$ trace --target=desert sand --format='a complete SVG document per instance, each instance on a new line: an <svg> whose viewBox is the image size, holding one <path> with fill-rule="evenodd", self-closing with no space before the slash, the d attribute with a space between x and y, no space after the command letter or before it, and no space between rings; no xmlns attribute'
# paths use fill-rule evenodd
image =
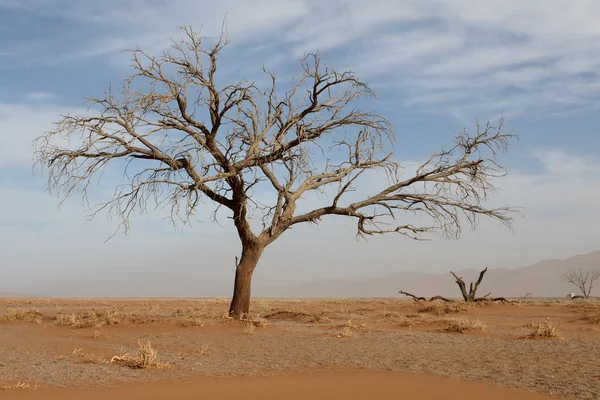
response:
<svg viewBox="0 0 600 400"><path fill-rule="evenodd" d="M567 299L515 300L508 304L484 302L475 305L416 302L404 299L340 300L254 300L249 318L243 322L226 317L227 299L2 299L0 306L0 399L148 398L280 399L368 399L372 398L459 399L597 399L600 392L600 377L597 366L600 355L600 302Z"/></svg>

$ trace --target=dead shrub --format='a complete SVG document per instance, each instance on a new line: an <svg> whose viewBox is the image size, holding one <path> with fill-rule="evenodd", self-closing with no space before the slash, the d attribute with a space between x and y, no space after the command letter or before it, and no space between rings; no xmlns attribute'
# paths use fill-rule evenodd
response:
<svg viewBox="0 0 600 400"><path fill-rule="evenodd" d="M551 323L549 319L538 322L532 322L531 325L532 331L527 337L532 339L555 338L559 338L562 336L558 332L556 326Z"/></svg>
<svg viewBox="0 0 600 400"><path fill-rule="evenodd" d="M112 364L114 363L126 366L130 368L139 369L144 369L155 368L160 369L170 367L167 363L160 362L158 359L156 350L151 345L148 340L145 344L138 340L138 344L139 346L137 354L131 355L127 353L112 357L108 364Z"/></svg>
<svg viewBox="0 0 600 400"><path fill-rule="evenodd" d="M86 328L90 327L97 328L104 326L115 325L120 324L124 316L118 310L106 310L88 309L85 313L79 314L59 314L55 316L54 323L59 326L65 326L75 328Z"/></svg>
<svg viewBox="0 0 600 400"><path fill-rule="evenodd" d="M201 317L194 315L189 315L191 316L186 316L180 319L178 323L179 326L186 327L201 327L205 326L205 322Z"/></svg>
<svg viewBox="0 0 600 400"><path fill-rule="evenodd" d="M349 337L354 335L354 334L351 327L350 326L346 326L342 328L338 337Z"/></svg>
<svg viewBox="0 0 600 400"><path fill-rule="evenodd" d="M463 333L469 331L480 330L484 330L484 324L478 319L472 319L465 317L455 317L453 318L447 318L443 320L446 331L452 332Z"/></svg>
<svg viewBox="0 0 600 400"><path fill-rule="evenodd" d="M442 302L435 300L437 301L427 302L418 312L427 312L432 313L439 316L448 314L452 314L462 312L466 312L471 310L475 307L475 303L459 302L452 302L450 303Z"/></svg>
<svg viewBox="0 0 600 400"><path fill-rule="evenodd" d="M313 314L312 317L309 322L312 323L324 323L322 322L330 323L334 321L328 317L324 314L322 313L318 313L320 314Z"/></svg>
<svg viewBox="0 0 600 400"><path fill-rule="evenodd" d="M4 314L0 318L0 322L30 322L38 324L41 324L42 320L42 315L38 309L16 308L8 308Z"/></svg>
<svg viewBox="0 0 600 400"><path fill-rule="evenodd" d="M244 333L249 335L254 334L256 326L252 323L248 322L246 322L244 328Z"/></svg>

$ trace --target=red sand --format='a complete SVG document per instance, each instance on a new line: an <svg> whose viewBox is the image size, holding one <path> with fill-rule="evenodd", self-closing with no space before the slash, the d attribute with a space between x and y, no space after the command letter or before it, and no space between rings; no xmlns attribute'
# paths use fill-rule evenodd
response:
<svg viewBox="0 0 600 400"><path fill-rule="evenodd" d="M493 386L485 384L410 373L359 371L332 372L253 378L209 378L183 382L155 383L151 384L89 390L67 388L63 389L11 390L1 392L0 397L4 400L32 400L36 399L55 400L87 399L93 400L146 399L224 399L259 399L263 400L276 399L341 399L345 400L364 399L376 399L380 400L405 398L424 400L549 400L554 398L533 393Z"/></svg>

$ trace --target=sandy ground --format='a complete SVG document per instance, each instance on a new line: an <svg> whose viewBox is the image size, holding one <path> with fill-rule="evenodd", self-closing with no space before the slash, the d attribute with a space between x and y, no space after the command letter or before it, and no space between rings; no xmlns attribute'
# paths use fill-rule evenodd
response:
<svg viewBox="0 0 600 400"><path fill-rule="evenodd" d="M507 399L522 400L551 400L552 397L510 389L495 387L484 384L418 374L382 372L348 371L343 373L337 372L319 373L271 378L239 379L204 379L191 382L153 384L142 386L131 386L117 389L81 390L45 390L38 392L10 392L8 396L2 398L18 400L46 399L51 400L72 400L85 398L92 400L145 398L143 399L196 399L200 397L211 399L259 399L263 400L278 399L303 400L308 398L315 399L389 399L408 398L434 400L460 399L465 400L503 400Z"/></svg>
<svg viewBox="0 0 600 400"><path fill-rule="evenodd" d="M97 397L129 398L133 397L186 399L201 393L211 398L337 398L351 399L368 398L375 392L380 399L402 396L425 399L541 399L545 398L600 399L600 304L592 302L554 301L534 301L511 304L482 304L474 306L416 303L402 299L361 300L254 300L249 321L235 321L226 317L227 300L0 300L0 385L1 399L39 399ZM156 359L148 360L149 351L138 354L140 344L149 344L156 352ZM145 360L150 362L143 368L136 368ZM543 336L529 337L535 330Z"/></svg>

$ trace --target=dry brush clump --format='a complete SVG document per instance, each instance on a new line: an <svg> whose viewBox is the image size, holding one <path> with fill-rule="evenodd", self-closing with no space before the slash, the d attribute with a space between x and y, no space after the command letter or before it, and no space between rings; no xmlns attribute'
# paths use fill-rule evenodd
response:
<svg viewBox="0 0 600 400"><path fill-rule="evenodd" d="M432 313L439 316L441 315L452 314L462 312L467 312L471 310L476 307L476 303L464 302L453 302L449 303L437 301L432 301L424 304L422 308L419 309L419 312L425 312Z"/></svg>
<svg viewBox="0 0 600 400"><path fill-rule="evenodd" d="M93 309L93 308L79 314L56 314L54 321L55 325L76 328L90 328L88 327L98 328L104 326L116 325L122 322L124 315L117 310L110 309L106 310L102 309Z"/></svg>
<svg viewBox="0 0 600 400"><path fill-rule="evenodd" d="M158 353L151 345L149 341L143 343L138 339L138 346L139 344L138 352L134 355L127 353L112 357L108 364L118 364L137 369L147 369L152 368L161 369L170 367L168 363L164 363L158 360Z"/></svg>
<svg viewBox="0 0 600 400"><path fill-rule="evenodd" d="M53 320L56 326L64 326L74 328L97 328L114 325L124 324L137 325L155 322L164 318L155 314L155 311L142 310L138 309L126 312L120 309L114 308L101 309L95 308L90 308L82 312L66 314L62 313L58 313Z"/></svg>
<svg viewBox="0 0 600 400"><path fill-rule="evenodd" d="M30 322L38 324L41 324L43 318L41 313L40 313L39 309L25 308L8 308L2 316L0 316L0 322L6 323L7 322Z"/></svg>
<svg viewBox="0 0 600 400"><path fill-rule="evenodd" d="M201 327L205 326L205 322L204 318L198 315L185 315L187 316L180 317L178 321L178 325L184 327Z"/></svg>
<svg viewBox="0 0 600 400"><path fill-rule="evenodd" d="M555 325L548 319L537 322L532 322L530 326L532 329L531 333L527 337L531 339L559 338L563 337L559 333Z"/></svg>
<svg viewBox="0 0 600 400"><path fill-rule="evenodd" d="M347 320L347 321L336 326L340 330L337 337L347 337L354 336L358 332L363 332L368 330L368 325L352 320Z"/></svg>
<svg viewBox="0 0 600 400"><path fill-rule="evenodd" d="M480 331L484 330L485 326L479 319L471 319L467 317L455 317L443 319L443 323L446 331L452 332L463 333L470 331L474 331L478 330Z"/></svg>

